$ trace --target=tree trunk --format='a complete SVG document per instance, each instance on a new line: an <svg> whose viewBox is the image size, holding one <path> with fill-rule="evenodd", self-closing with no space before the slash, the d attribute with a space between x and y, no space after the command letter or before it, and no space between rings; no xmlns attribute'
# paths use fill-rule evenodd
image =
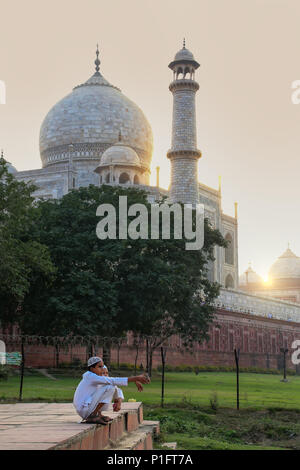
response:
<svg viewBox="0 0 300 470"><path fill-rule="evenodd" d="M56 368L59 368L59 357L60 349L58 344L55 345L56 357Z"/></svg>
<svg viewBox="0 0 300 470"><path fill-rule="evenodd" d="M146 371L150 376L149 369L149 365L150 367L149 360L149 341L150 340L146 339Z"/></svg>
<svg viewBox="0 0 300 470"><path fill-rule="evenodd" d="M117 365L119 371L120 368L120 346L121 348L120 344L118 344L117 353Z"/></svg>
<svg viewBox="0 0 300 470"><path fill-rule="evenodd" d="M111 344L108 342L103 345L103 361L105 365L106 365L108 369L110 368L111 358Z"/></svg>
<svg viewBox="0 0 300 470"><path fill-rule="evenodd" d="M89 357L93 357L94 355L94 346L91 342L91 344L89 344L88 349L89 353L88 351Z"/></svg>
<svg viewBox="0 0 300 470"><path fill-rule="evenodd" d="M148 375L149 373L149 377L152 377L152 360L153 354L153 350L151 347L149 354L149 370Z"/></svg>
<svg viewBox="0 0 300 470"><path fill-rule="evenodd" d="M139 344L137 344L136 347L136 354L134 368L134 372L135 370L134 374L136 375L137 371L137 363L139 351Z"/></svg>

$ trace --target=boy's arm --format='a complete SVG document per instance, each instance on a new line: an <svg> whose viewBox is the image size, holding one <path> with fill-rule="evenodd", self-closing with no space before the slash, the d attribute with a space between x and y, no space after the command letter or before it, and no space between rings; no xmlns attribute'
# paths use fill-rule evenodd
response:
<svg viewBox="0 0 300 470"><path fill-rule="evenodd" d="M113 377L98 376L97 374L91 373L88 378L89 383L95 385L106 385L123 386L127 386L128 384L128 379L126 378L120 378L116 377L112 378Z"/></svg>
<svg viewBox="0 0 300 470"><path fill-rule="evenodd" d="M127 386L129 382L138 382L143 384L147 384L151 382L150 381L149 377L145 375L135 376L127 378L116 378L101 376L96 375L98 374L91 373L91 374L88 379L89 380L91 384L100 385L108 385L123 386Z"/></svg>
<svg viewBox="0 0 300 470"><path fill-rule="evenodd" d="M131 377L128 378L128 382L135 382L135 383L139 382L141 384L148 384L150 383L150 379L148 375L144 375L144 374L142 375Z"/></svg>

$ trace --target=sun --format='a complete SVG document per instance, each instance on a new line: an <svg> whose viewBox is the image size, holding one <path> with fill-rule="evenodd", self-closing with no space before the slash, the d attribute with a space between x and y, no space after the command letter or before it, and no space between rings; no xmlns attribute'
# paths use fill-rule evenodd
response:
<svg viewBox="0 0 300 470"><path fill-rule="evenodd" d="M266 287L271 285L272 283L271 279L268 278L268 275L267 275L263 277L263 283L265 287L266 285Z"/></svg>

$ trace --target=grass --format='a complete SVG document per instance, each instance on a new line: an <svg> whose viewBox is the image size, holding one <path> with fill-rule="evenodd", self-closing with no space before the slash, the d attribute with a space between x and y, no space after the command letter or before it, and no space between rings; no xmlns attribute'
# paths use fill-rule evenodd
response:
<svg viewBox="0 0 300 470"><path fill-rule="evenodd" d="M235 374L228 372L213 372L196 374L190 373L167 373L165 385L165 407L161 409L161 379L159 375L154 376L150 385L144 386L144 393L137 392L134 383L123 389L126 400L133 398L144 403L144 415L146 419L159 419L161 426L161 435L155 444L156 448L161 448L163 442L177 441L178 449L196 450L201 449L300 449L300 376L289 377L289 383L280 382L281 376L244 373L240 375L240 411L236 410L235 392ZM52 371L57 380L53 380L35 373L24 377L23 392L23 401L72 402L74 391L81 377L63 377ZM19 393L19 376L10 376L7 381L0 381L0 402L16 401Z"/></svg>
<svg viewBox="0 0 300 470"><path fill-rule="evenodd" d="M165 404L177 404L185 395L194 405L209 406L212 395L216 392L220 407L236 408L236 381L235 374L230 372L209 372L196 375L192 373L174 373L166 373L165 390ZM300 409L300 376L289 377L289 382L285 383L280 381L281 377L277 375L242 373L240 377L240 408L255 408L278 407L283 408ZM54 373L56 381L37 374L25 376L23 386L23 400L72 401L74 392L81 377L79 372L78 377L62 377ZM159 405L161 401L161 377L157 375L152 378L151 384L144 387L144 392L139 393L134 384L130 384L128 388L124 388L125 399L132 398L149 405ZM0 381L0 399L17 399L19 392L19 376L12 376L6 381Z"/></svg>
<svg viewBox="0 0 300 470"><path fill-rule="evenodd" d="M158 448L162 448L162 442L177 442L179 450L183 449L192 450L209 449L230 450L268 450L300 449L300 426L299 422L300 410L285 410L279 409L255 410L247 409L240 411L224 408L214 411L208 408L200 408L195 409L186 407L183 409L146 407L145 413L148 419L160 419L161 433L156 444Z"/></svg>

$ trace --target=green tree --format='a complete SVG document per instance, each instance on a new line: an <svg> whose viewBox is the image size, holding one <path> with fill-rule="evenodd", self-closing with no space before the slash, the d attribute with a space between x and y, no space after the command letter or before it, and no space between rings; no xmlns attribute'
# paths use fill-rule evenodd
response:
<svg viewBox="0 0 300 470"><path fill-rule="evenodd" d="M219 285L208 281L206 273L207 260L213 258L214 245L227 246L219 230L213 230L205 218L205 239L203 249L196 251L186 251L185 240L177 240L171 235L171 240L131 239L124 240L114 239L99 240L96 235L96 226L99 221L95 211L100 204L110 203L118 208L120 196L128 196L128 206L138 203L144 204L149 210L149 233L151 228L151 206L147 199L147 193L139 189L104 186L99 187L91 186L72 191L59 200L41 201L39 205L35 223L34 240L47 246L57 270L55 281L47 288L37 289L34 285L26 297L25 306L27 331L31 333L67 335L71 334L113 336L120 336L130 330L137 335L149 335L156 340L150 344L150 353L171 335L179 333L188 347L205 337L214 312L213 301L219 293ZM117 227L119 222L117 209Z"/></svg>
<svg viewBox="0 0 300 470"><path fill-rule="evenodd" d="M215 311L214 300L219 295L220 285L215 282L210 282L207 277L207 260L214 260L213 249L216 245L226 247L227 243L219 231L211 228L208 219L204 219L204 247L200 250L190 251L186 250L186 239L178 240L174 239L172 231L170 240L141 240L131 241L123 247L116 272L116 280L119 285L118 291L119 297L119 324L126 322L128 330L132 331L139 336L147 336L147 369L151 375L152 357L154 350L173 335L180 335L184 346L191 349L194 343L208 338L207 333Z"/></svg>
<svg viewBox="0 0 300 470"><path fill-rule="evenodd" d="M72 191L59 200L40 201L35 223L34 239L48 246L51 254L51 258L57 269L56 276L51 286L46 289L37 289L33 285L25 300L26 318L26 331L46 335L92 335L113 336L118 330L116 319L118 308L116 287L111 281L111 268L104 249L96 235L96 209L105 195L98 187L92 186L88 188L82 188Z"/></svg>
<svg viewBox="0 0 300 470"><path fill-rule="evenodd" d="M36 188L32 185L17 181L8 171L7 161L1 156L0 161L0 277L0 322L3 327L15 323L20 323L23 313L22 306L25 296L29 292L31 284L38 278L42 277L46 282L54 271L47 248L38 242L31 239L30 233L34 218L33 193Z"/></svg>

